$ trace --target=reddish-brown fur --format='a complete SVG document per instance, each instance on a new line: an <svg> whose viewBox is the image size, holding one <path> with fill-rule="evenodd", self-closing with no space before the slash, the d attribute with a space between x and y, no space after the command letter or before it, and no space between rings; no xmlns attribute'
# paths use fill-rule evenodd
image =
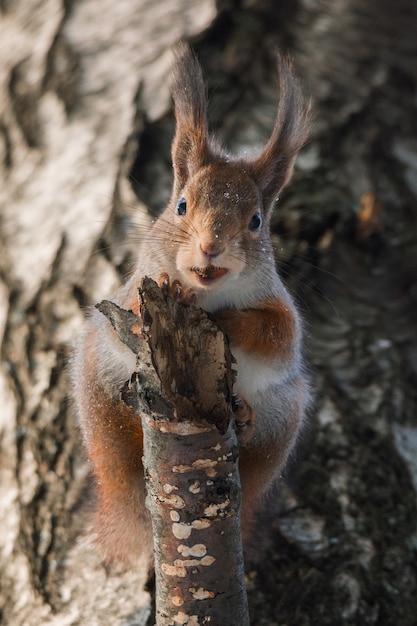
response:
<svg viewBox="0 0 417 626"><path fill-rule="evenodd" d="M309 116L289 62L278 58L281 93L276 122L270 140L259 156L233 158L223 152L208 134L205 89L200 66L189 49L183 45L177 50L172 91L175 104L176 131L172 149L174 180L172 196L166 209L154 225L142 247L134 274L113 298L119 305L138 313L137 289L144 274L153 277L167 293L191 306L200 306L211 312L230 339L237 370L235 409L237 431L241 445L240 470L243 492L242 519L244 535L248 535L263 494L279 475L294 445L301 427L309 393L300 352L301 326L297 310L276 271L269 231L270 217L276 197L291 177L295 159L307 136ZM120 343L105 317L94 310L76 354L73 367L74 395L80 418L80 425L97 485L96 531L105 560L121 559L129 563L142 557L149 560L151 548L150 522L144 503L145 494L142 463L142 434L140 420L120 399L120 389L135 368L135 357Z"/></svg>
<svg viewBox="0 0 417 626"><path fill-rule="evenodd" d="M282 302L276 301L265 301L255 308L243 310L224 309L215 312L215 317L225 333L229 336L232 346L240 347L248 352L258 354L266 359L277 358L284 361L291 357L290 353L294 343L294 337L297 332L296 324L292 310Z"/></svg>

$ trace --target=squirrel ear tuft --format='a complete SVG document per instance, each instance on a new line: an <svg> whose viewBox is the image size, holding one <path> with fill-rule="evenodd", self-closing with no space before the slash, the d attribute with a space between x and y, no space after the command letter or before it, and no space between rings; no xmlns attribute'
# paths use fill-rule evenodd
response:
<svg viewBox="0 0 417 626"><path fill-rule="evenodd" d="M311 117L311 103L305 104L302 95L298 82L294 75L291 61L287 58L278 55L278 67L280 91L280 97L275 125L270 138L262 153L252 162L253 174L255 179L260 188L266 212L271 211L274 203L280 192L289 181L292 175L296 156L307 140L309 132Z"/></svg>
<svg viewBox="0 0 417 626"><path fill-rule="evenodd" d="M173 76L171 89L175 107L176 131L172 147L172 156L174 171L174 196L178 196L189 178L208 162L210 156L207 117L207 107L206 90L200 65L189 46L180 42L174 50L175 61L173 68Z"/></svg>

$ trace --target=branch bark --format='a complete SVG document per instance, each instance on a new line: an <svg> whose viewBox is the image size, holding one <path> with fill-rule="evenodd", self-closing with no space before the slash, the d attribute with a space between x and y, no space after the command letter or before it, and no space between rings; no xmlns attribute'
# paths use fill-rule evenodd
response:
<svg viewBox="0 0 417 626"><path fill-rule="evenodd" d="M238 470L238 443L231 419L232 376L230 352L222 332L204 311L186 306L165 295L152 279L144 279L139 295L143 324L139 332L137 317L109 302L100 303L99 309L109 317L120 338L138 355L138 370L122 390L122 397L141 414L144 434L144 465L154 537L156 584L156 617L158 626L211 624L225 626L244 626L249 624L244 575L239 513L241 494ZM225 568L224 554L229 559Z"/></svg>

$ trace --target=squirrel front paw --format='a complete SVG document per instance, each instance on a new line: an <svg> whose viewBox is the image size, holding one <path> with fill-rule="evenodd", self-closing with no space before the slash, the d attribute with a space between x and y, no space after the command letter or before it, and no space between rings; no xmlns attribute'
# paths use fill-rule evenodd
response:
<svg viewBox="0 0 417 626"><path fill-rule="evenodd" d="M194 306L196 302L196 296L194 292L191 288L185 288L179 280L175 279L171 281L169 276L166 272L162 272L157 282L164 295L173 298L176 302L180 302L186 305Z"/></svg>
<svg viewBox="0 0 417 626"><path fill-rule="evenodd" d="M253 437L255 430L255 415L251 407L241 398L235 394L232 396L232 408L234 413L237 435L240 443L243 445L247 444Z"/></svg>

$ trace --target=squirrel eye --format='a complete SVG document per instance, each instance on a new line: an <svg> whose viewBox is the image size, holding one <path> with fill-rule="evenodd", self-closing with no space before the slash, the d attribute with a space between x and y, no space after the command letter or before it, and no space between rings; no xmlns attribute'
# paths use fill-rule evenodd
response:
<svg viewBox="0 0 417 626"><path fill-rule="evenodd" d="M176 206L175 211L178 216L182 216L186 215L187 209L187 204L185 198L181 198L178 202Z"/></svg>
<svg viewBox="0 0 417 626"><path fill-rule="evenodd" d="M259 230L262 225L262 218L261 214L257 211L258 212L255 212L250 221L248 226L250 231L254 232L255 231Z"/></svg>

